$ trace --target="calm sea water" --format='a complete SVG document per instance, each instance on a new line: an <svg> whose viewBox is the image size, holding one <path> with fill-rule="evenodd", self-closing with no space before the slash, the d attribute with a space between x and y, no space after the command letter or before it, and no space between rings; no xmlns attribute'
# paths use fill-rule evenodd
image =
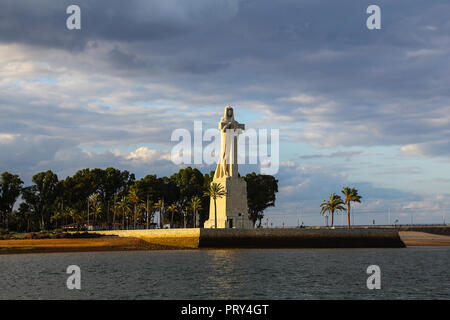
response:
<svg viewBox="0 0 450 320"><path fill-rule="evenodd" d="M400 249L257 249L158 251L34 254L12 255L0 255L0 299L450 299L450 247L411 247ZM66 286L66 266L74 264L81 268L81 290L68 290ZM366 284L367 277L366 268L374 263L381 268L381 290L368 290Z"/></svg>

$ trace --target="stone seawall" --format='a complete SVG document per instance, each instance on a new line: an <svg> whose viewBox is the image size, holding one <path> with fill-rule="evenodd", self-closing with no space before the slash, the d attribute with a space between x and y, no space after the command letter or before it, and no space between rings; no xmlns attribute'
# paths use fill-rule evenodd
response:
<svg viewBox="0 0 450 320"><path fill-rule="evenodd" d="M95 231L94 233L106 235L116 235L122 237L133 237L142 239L151 244L171 248L396 248L405 247L396 230L388 229L304 229L292 228L243 230L239 229L192 229L137 230Z"/></svg>
<svg viewBox="0 0 450 320"><path fill-rule="evenodd" d="M213 229L201 229L200 235L199 247L234 248L374 248L378 247L383 248L388 248L405 247L396 230L353 229L311 229L284 228L280 229L256 229L250 230L228 229L217 230Z"/></svg>

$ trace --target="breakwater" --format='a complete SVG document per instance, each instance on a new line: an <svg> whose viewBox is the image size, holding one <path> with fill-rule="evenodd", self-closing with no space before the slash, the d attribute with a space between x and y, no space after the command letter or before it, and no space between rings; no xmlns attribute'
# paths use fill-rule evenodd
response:
<svg viewBox="0 0 450 320"><path fill-rule="evenodd" d="M106 235L116 235L120 237L134 237L139 238L153 245L176 248L399 248L405 246L400 238L397 230L389 229L303 229L296 228L262 229L245 230L241 229L207 229L191 228L189 229L135 230L127 230L93 231L95 233Z"/></svg>

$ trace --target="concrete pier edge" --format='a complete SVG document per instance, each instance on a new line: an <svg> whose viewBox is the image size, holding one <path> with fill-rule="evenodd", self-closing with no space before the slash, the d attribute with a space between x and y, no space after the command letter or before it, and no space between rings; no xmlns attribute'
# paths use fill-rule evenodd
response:
<svg viewBox="0 0 450 320"><path fill-rule="evenodd" d="M406 247L396 229L311 229L287 228L253 229L249 230L239 229L209 229L189 228L187 229L168 229L91 231L89 232L105 235L116 235L120 237L132 237L139 238L149 243L159 245L176 248L300 248L401 248Z"/></svg>

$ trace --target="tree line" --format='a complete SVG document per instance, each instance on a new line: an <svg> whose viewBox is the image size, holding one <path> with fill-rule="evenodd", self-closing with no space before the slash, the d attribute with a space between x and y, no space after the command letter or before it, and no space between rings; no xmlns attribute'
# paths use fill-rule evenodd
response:
<svg viewBox="0 0 450 320"><path fill-rule="evenodd" d="M125 229L149 228L158 220L161 228L164 224L169 224L173 227L201 227L209 215L210 198L209 193L214 172L203 174L197 169L189 167L183 169L169 177L160 177L150 174L141 179L136 179L134 173L110 167L105 169L82 169L63 180L59 180L57 174L51 171L39 172L32 177L32 185L25 186L18 175L4 171L0 176L0 227L11 231L26 232L55 229L65 226L80 228L87 225L93 225L99 228L110 229L120 228ZM254 225L261 226L265 208L275 205L276 194L278 190L278 182L273 176L257 174L253 172L244 177L247 183L248 213Z"/></svg>

